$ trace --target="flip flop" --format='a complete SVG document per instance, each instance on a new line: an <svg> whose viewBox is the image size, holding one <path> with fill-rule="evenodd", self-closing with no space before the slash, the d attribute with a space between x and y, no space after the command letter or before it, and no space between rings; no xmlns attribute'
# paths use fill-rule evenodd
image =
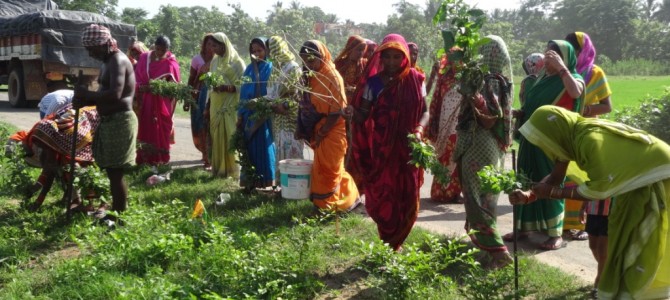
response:
<svg viewBox="0 0 670 300"><path fill-rule="evenodd" d="M588 233L582 230L581 230L576 233L571 235L571 239L574 240L588 240Z"/></svg>
<svg viewBox="0 0 670 300"><path fill-rule="evenodd" d="M557 243L558 239L553 243L549 243L548 240L540 244L539 245L538 247L542 250L557 250L563 248L567 246L567 242L563 241L565 240L560 239L560 242Z"/></svg>

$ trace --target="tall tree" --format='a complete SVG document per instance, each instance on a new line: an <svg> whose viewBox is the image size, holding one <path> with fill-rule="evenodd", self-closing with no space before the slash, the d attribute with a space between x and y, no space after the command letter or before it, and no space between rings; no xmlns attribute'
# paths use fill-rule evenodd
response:
<svg viewBox="0 0 670 300"><path fill-rule="evenodd" d="M637 6L638 4L640 12L644 20L649 21L654 17L655 12L659 9L660 5L656 0L638 0Z"/></svg>
<svg viewBox="0 0 670 300"><path fill-rule="evenodd" d="M120 17L120 20L125 23L132 24L139 24L145 21L147 16L148 16L148 11L145 10L141 8L131 8L128 7L124 8Z"/></svg>
<svg viewBox="0 0 670 300"><path fill-rule="evenodd" d="M118 4L118 0L53 0L58 4L59 8L63 10L84 11L90 12L97 13L101 14L113 19L118 19L118 15L116 11L116 8Z"/></svg>

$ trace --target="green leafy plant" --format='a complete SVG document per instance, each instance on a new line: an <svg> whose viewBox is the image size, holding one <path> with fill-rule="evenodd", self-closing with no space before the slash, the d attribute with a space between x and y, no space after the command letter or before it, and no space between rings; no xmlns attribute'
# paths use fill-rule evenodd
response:
<svg viewBox="0 0 670 300"><path fill-rule="evenodd" d="M243 129L238 128L231 137L230 141L230 145L228 151L237 154L237 163L240 164L241 169L247 178L248 181L253 183L258 182L262 180L261 176L256 173L256 169L251 160L248 153L247 148L247 143Z"/></svg>
<svg viewBox="0 0 670 300"><path fill-rule="evenodd" d="M385 291L387 299L424 299L431 296L438 289L452 289L456 284L450 276L443 276L448 269L456 267L466 269L481 267L475 259L475 254L479 251L474 248L467 248L467 244L463 242L464 236L457 239L442 241L436 237L426 235L425 243L406 245L401 253L397 253L387 245L376 243L362 244L364 259L361 264L361 268L381 279L380 288ZM425 287L428 282L430 287Z"/></svg>
<svg viewBox="0 0 670 300"><path fill-rule="evenodd" d="M444 0L433 18L433 24L442 27L441 33L444 43L443 48L438 51L438 58L446 54L449 61L454 62L456 78L460 80L460 85L459 92L464 95L466 99L472 98L483 86L484 75L486 71L479 62L478 48L489 42L489 39L480 37L480 31L486 20L486 15L483 10L471 8L462 0Z"/></svg>
<svg viewBox="0 0 670 300"><path fill-rule="evenodd" d="M223 76L219 74L211 72L207 72L202 74L199 78L205 84L209 87L217 87L225 84L226 82Z"/></svg>
<svg viewBox="0 0 670 300"><path fill-rule="evenodd" d="M615 111L614 118L617 121L646 131L669 144L670 142L670 122L667 121L670 119L670 88L662 96L648 96L640 101L639 105L635 107Z"/></svg>
<svg viewBox="0 0 670 300"><path fill-rule="evenodd" d="M503 192L509 194L517 189L522 189L526 190L530 188L530 180L521 174L516 174L515 170L500 170L490 165L485 167L478 171L477 174L481 183L481 188L482 192L496 194Z"/></svg>
<svg viewBox="0 0 670 300"><path fill-rule="evenodd" d="M445 185L450 182L450 175L448 167L440 163L435 152L435 148L431 145L420 140L413 134L409 134L407 137L411 151L410 155L412 159L407 163L413 164L415 167L429 170L434 177L440 184Z"/></svg>
<svg viewBox="0 0 670 300"><path fill-rule="evenodd" d="M181 83L162 80L150 80L149 84L150 86L151 93L157 95L173 99L194 105L198 104L193 100L192 95L194 90L189 86L187 84Z"/></svg>
<svg viewBox="0 0 670 300"><path fill-rule="evenodd" d="M1 195L19 195L23 197L28 197L31 193L31 188L36 177L37 169L30 166L24 160L26 153L22 146L19 144L15 146L11 152L5 152L5 148L2 148L0 158L0 181Z"/></svg>
<svg viewBox="0 0 670 300"><path fill-rule="evenodd" d="M96 165L94 164L87 167L76 167L73 185L77 189L84 193L83 196L94 196L98 198L102 201L106 201L109 197L108 197L110 190L110 183L107 175Z"/></svg>

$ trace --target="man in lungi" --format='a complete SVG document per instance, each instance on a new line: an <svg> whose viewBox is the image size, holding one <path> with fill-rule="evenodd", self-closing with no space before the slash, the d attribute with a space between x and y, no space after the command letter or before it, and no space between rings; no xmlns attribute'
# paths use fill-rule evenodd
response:
<svg viewBox="0 0 670 300"><path fill-rule="evenodd" d="M74 108L95 105L100 116L100 123L93 140L93 157L100 168L106 170L109 179L113 203L112 210L116 212L123 212L127 207L127 186L124 180L124 170L134 165L136 154L135 148L138 125L138 121L132 109L132 103L135 91L135 79L133 66L125 54L118 49L117 42L112 36L109 29L100 25L92 24L83 30L82 43L92 58L102 61L101 71L98 79L99 87L98 91L89 91L86 85L76 86L73 101Z"/></svg>

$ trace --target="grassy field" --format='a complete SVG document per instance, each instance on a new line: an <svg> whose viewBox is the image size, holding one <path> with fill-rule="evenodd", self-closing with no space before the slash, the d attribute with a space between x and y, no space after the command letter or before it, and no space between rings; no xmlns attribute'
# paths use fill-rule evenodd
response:
<svg viewBox="0 0 670 300"><path fill-rule="evenodd" d="M379 242L374 224L357 213L340 216L314 214L311 202L279 199L267 194L247 195L240 193L235 180L212 177L200 168L175 170L171 180L154 187L147 187L144 182L151 172L148 168L135 168L127 178L130 188L129 211L122 215L126 226L111 229L84 215L76 215L70 222L64 217L59 187L54 189L38 212L27 212L22 196L4 186L0 186L0 299L345 299L502 299L513 294L513 273L511 268L493 272L484 269L478 264L486 260L466 244L415 228L409 237L402 253L395 253ZM571 276L522 254L520 262L524 275L520 279L521 298L544 299L585 299L589 288ZM197 198L204 201L207 211L205 219L191 219L192 207ZM231 199L223 205L213 204L219 193L230 193ZM5 167L18 161L0 156L0 164Z"/></svg>
<svg viewBox="0 0 670 300"><path fill-rule="evenodd" d="M620 110L628 106L635 106L643 98L647 95L661 95L665 89L670 88L670 76L607 76L612 92L611 100L614 110ZM515 76L514 80L515 94L515 107L519 107L518 95L519 87L523 77Z"/></svg>

